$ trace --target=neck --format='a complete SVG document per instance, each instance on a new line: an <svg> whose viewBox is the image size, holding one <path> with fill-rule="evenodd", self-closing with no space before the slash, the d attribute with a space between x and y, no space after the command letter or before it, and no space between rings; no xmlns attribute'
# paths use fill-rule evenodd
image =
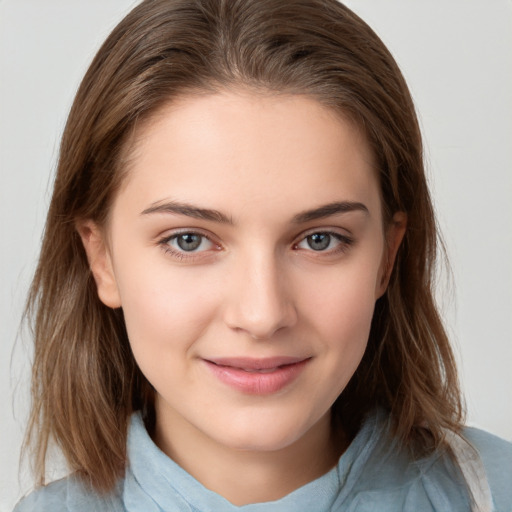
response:
<svg viewBox="0 0 512 512"><path fill-rule="evenodd" d="M180 425L181 418L169 418L166 413L162 419L157 413L157 419L154 440L158 447L204 486L222 496L236 506L277 500L328 472L336 463L346 446L343 436L334 436L331 431L329 413L324 417L301 438L288 446L275 450L258 451L234 449L216 442L196 429Z"/></svg>

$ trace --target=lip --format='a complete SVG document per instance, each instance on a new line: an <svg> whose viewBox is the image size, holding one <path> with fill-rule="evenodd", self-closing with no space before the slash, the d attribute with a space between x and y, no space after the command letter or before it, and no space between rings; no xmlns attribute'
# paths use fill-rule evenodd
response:
<svg viewBox="0 0 512 512"><path fill-rule="evenodd" d="M311 358L281 356L268 358L249 358L243 357L225 358L203 359L209 369L220 381L237 390L247 394L264 395L275 393L292 383L300 374Z"/></svg>

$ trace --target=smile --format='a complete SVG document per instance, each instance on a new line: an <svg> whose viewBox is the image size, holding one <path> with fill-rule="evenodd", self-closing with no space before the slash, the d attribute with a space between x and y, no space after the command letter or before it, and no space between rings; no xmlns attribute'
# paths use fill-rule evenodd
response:
<svg viewBox="0 0 512 512"><path fill-rule="evenodd" d="M204 359L205 364L217 379L230 387L247 394L263 395L277 392L289 385L298 377L311 358L278 357L265 359L235 358Z"/></svg>

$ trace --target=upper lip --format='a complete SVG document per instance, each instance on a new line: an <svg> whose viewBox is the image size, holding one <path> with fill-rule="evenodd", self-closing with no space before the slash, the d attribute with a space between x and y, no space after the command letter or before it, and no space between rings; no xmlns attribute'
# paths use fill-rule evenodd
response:
<svg viewBox="0 0 512 512"><path fill-rule="evenodd" d="M281 356L274 357L262 358L240 357L227 357L205 358L206 361L213 363L219 366L223 366L237 368L247 370L263 370L275 368L286 365L295 364L309 359L309 357Z"/></svg>

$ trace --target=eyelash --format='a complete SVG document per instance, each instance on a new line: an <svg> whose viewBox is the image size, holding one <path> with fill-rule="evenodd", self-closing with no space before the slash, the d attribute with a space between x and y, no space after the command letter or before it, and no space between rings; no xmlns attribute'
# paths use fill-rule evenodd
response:
<svg viewBox="0 0 512 512"><path fill-rule="evenodd" d="M301 235L300 239L292 245L294 251L304 250L320 256L332 256L346 252L354 243L354 239L334 231L324 230L317 230ZM218 251L221 250L221 246L213 241L210 237L203 233L196 231L188 231L184 231L176 232L171 235L163 237L158 241L158 245L161 246L165 253L181 261L185 260L190 261L203 257L206 250L200 251L193 250L193 251L178 250L169 245L171 241L176 240L180 237L186 235L197 236L201 238L200 245L206 240ZM338 243L335 248L326 250L302 249L298 246L302 243L307 242L308 238L316 235L325 235L330 237L329 246L334 238Z"/></svg>

